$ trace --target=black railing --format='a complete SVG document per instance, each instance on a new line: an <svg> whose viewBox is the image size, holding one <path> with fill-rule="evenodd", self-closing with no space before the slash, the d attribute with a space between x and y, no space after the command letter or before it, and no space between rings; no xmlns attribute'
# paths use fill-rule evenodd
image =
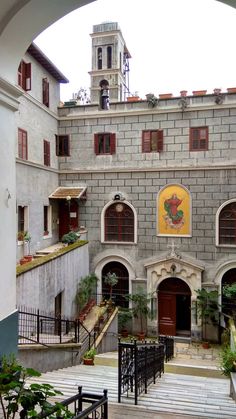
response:
<svg viewBox="0 0 236 419"><path fill-rule="evenodd" d="M165 362L167 362L174 357L174 341L173 337L170 336L160 335L159 334L158 341L164 345L165 358Z"/></svg>
<svg viewBox="0 0 236 419"><path fill-rule="evenodd" d="M67 399L61 402L65 409L69 411L74 415L72 419L88 419L90 418L108 419L108 403L107 390L103 390L103 395L98 395L86 392L82 392L82 388L81 385L78 389L78 394ZM54 409L50 409L50 413L42 413L35 417L37 419L43 419L50 418L53 413L55 418L61 419L64 416L59 413L57 415L58 409L56 405Z"/></svg>
<svg viewBox="0 0 236 419"><path fill-rule="evenodd" d="M77 320L52 316L41 312L39 310L26 308L19 308L18 344L20 345L29 343L34 344L41 344L46 346L52 344L75 343L81 343L82 345L81 355L94 344L96 337L94 330L88 330L84 324L77 319Z"/></svg>
<svg viewBox="0 0 236 419"><path fill-rule="evenodd" d="M126 398L133 394L135 406L138 404L138 396L143 392L147 393L147 388L151 383L155 383L157 377L161 377L161 374L164 373L164 344L154 342L152 343L138 343L135 341L128 343L119 341L118 350L118 402L121 403L121 396L126 393Z"/></svg>

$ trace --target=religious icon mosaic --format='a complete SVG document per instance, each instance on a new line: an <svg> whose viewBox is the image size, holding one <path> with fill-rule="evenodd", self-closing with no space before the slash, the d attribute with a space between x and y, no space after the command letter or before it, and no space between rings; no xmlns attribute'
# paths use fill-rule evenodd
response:
<svg viewBox="0 0 236 419"><path fill-rule="evenodd" d="M184 187L178 184L172 184L166 186L162 188L158 195L157 202L157 235L174 236L191 236L191 197L189 191Z"/></svg>

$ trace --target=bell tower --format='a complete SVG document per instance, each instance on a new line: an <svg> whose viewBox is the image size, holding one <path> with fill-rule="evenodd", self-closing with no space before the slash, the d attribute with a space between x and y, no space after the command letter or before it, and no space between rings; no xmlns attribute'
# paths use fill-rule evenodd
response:
<svg viewBox="0 0 236 419"><path fill-rule="evenodd" d="M117 22L105 22L98 25L93 25L93 33L91 34L92 42L92 70L89 72L91 81L90 88L91 103L98 103L101 109L109 109L109 102L116 102L125 100L127 94L129 90L129 62L130 54L127 48L121 31Z"/></svg>

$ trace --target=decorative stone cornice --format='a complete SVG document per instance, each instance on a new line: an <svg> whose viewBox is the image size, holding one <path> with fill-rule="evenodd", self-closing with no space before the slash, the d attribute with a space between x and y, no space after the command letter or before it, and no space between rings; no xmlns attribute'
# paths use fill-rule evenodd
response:
<svg viewBox="0 0 236 419"><path fill-rule="evenodd" d="M12 110L13 111L17 111L19 106L19 98L23 93L22 89L18 88L18 87L11 84L11 83L4 79L0 77L0 104Z"/></svg>

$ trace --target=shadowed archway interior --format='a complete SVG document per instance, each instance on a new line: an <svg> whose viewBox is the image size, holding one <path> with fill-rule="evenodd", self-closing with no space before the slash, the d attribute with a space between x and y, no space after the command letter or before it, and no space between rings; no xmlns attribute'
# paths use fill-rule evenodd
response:
<svg viewBox="0 0 236 419"><path fill-rule="evenodd" d="M183 280L174 277L170 277L162 281L158 289L158 322L159 334L165 335L178 336L190 336L191 332L191 292L189 287Z"/></svg>
<svg viewBox="0 0 236 419"><path fill-rule="evenodd" d="M110 262L105 265L102 270L102 292L103 298L108 299L109 297L110 290L109 286L105 282L105 278L108 273L115 273L118 278L118 283L113 287L112 292L112 299L116 305L124 308L128 308L129 303L127 298L126 298L129 293L129 276L127 268L120 262L114 261L115 262Z"/></svg>

